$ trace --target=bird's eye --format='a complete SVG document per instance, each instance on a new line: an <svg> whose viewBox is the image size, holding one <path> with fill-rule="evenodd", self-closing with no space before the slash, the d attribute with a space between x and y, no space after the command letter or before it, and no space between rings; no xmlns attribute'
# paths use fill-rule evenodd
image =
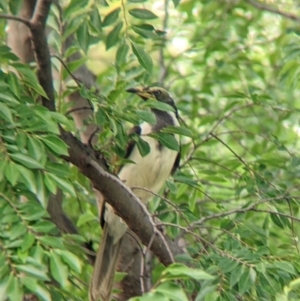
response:
<svg viewBox="0 0 300 301"><path fill-rule="evenodd" d="M152 93L156 96L158 96L162 93L161 92L160 90L156 90Z"/></svg>

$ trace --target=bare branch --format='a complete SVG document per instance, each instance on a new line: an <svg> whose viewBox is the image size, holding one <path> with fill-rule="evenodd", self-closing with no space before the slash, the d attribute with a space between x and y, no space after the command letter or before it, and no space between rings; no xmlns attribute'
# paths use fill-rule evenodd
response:
<svg viewBox="0 0 300 301"><path fill-rule="evenodd" d="M288 191L287 190L286 194L278 196L278 197L262 199L252 204L245 208L238 208L230 210L226 212L222 212L203 217L200 220L193 223L191 225L192 228L200 225L207 221L207 220L216 219L234 214L239 213L245 213L249 211L266 212L268 211L265 210L261 210L254 208L264 203L271 202L269 201L281 200L287 197L288 193ZM295 220L300 221L300 219L298 219L289 215L284 214L279 212L269 211L268 212L280 215L287 217L292 218Z"/></svg>
<svg viewBox="0 0 300 301"><path fill-rule="evenodd" d="M30 29L31 29L31 22L29 20L16 16L4 14L0 14L0 19L4 19L16 21L20 22L24 24Z"/></svg>
<svg viewBox="0 0 300 301"><path fill-rule="evenodd" d="M51 111L55 111L54 91L50 55L45 33L45 26L46 22L49 12L52 0L38 0L34 13L30 21L31 27L30 25L31 36L37 64L38 68L37 72L39 81L46 93L48 98L42 96L42 104L46 107Z"/></svg>

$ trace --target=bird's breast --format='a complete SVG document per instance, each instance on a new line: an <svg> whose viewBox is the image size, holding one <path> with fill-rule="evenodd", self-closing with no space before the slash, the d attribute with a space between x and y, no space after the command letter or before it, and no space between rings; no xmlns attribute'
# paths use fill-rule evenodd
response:
<svg viewBox="0 0 300 301"><path fill-rule="evenodd" d="M139 197L145 204L152 195L151 192L158 193L171 173L177 154L178 153L163 146L154 138L147 136L147 134L151 133L151 125L143 124L141 133L142 139L148 143L150 147L150 151L146 156L142 157L139 152L137 146L134 146L132 152L128 158L136 164L126 164L119 173L119 177L127 186L131 188L138 197Z"/></svg>

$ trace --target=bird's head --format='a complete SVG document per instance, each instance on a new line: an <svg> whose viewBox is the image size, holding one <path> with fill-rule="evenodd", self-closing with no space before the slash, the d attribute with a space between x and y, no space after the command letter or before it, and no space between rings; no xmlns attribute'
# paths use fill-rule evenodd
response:
<svg viewBox="0 0 300 301"><path fill-rule="evenodd" d="M176 107L175 106L174 102L169 92L165 89L161 87L139 87L135 88L131 88L126 90L128 92L133 93L141 97L143 100L154 99L158 101L163 102L172 106L172 107Z"/></svg>

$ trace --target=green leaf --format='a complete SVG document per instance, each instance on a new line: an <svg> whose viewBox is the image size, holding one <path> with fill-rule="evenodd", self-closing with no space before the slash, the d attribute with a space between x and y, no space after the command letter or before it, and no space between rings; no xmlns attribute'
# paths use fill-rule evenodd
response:
<svg viewBox="0 0 300 301"><path fill-rule="evenodd" d="M88 26L87 22L83 22L80 26L77 31L77 39L78 41L80 46L84 52L85 53L86 53L89 47L89 37Z"/></svg>
<svg viewBox="0 0 300 301"><path fill-rule="evenodd" d="M178 152L180 148L178 142L174 136L174 135L166 133L153 133L149 135L154 138L156 139L164 146L170 149Z"/></svg>
<svg viewBox="0 0 300 301"><path fill-rule="evenodd" d="M140 46L132 42L131 43L132 50L141 65L150 73L152 72L153 64L152 60L148 53Z"/></svg>
<svg viewBox="0 0 300 301"><path fill-rule="evenodd" d="M127 55L129 50L129 45L128 47L127 43L122 43L118 48L116 54L116 61L118 65L119 63L119 65L125 62L126 60Z"/></svg>
<svg viewBox="0 0 300 301"><path fill-rule="evenodd" d="M135 3L142 3L148 1L146 0L127 0L128 2Z"/></svg>
<svg viewBox="0 0 300 301"><path fill-rule="evenodd" d="M27 288L32 292L35 292L37 287L37 279L32 277L27 276L25 277L21 277L21 279L20 279L23 285Z"/></svg>
<svg viewBox="0 0 300 301"><path fill-rule="evenodd" d="M151 111L137 110L136 109L136 113L142 120L147 122L151 124L156 124L156 118L154 114Z"/></svg>
<svg viewBox="0 0 300 301"><path fill-rule="evenodd" d="M116 26L110 31L106 37L106 50L110 49L112 47L117 43L119 39L119 35L121 30L123 26L123 22L118 22Z"/></svg>
<svg viewBox="0 0 300 301"><path fill-rule="evenodd" d="M5 170L7 165L9 161L7 161L2 158L1 157L0 164L0 184L4 178L5 174Z"/></svg>
<svg viewBox="0 0 300 301"><path fill-rule="evenodd" d="M35 293L42 299L40 300L47 301L53 301L53 300L49 292L49 290L42 286L38 284L36 290L33 292Z"/></svg>
<svg viewBox="0 0 300 301"><path fill-rule="evenodd" d="M111 12L107 15L105 17L102 24L102 27L105 27L112 24L113 23L118 19L119 14L121 10L120 8L117 8Z"/></svg>
<svg viewBox="0 0 300 301"><path fill-rule="evenodd" d="M35 237L32 233L28 232L27 232L25 236L21 247L21 251L24 252L25 252L31 248L35 241Z"/></svg>
<svg viewBox="0 0 300 301"><path fill-rule="evenodd" d="M107 116L105 110L103 108L99 107L95 117L97 125L103 125L107 120Z"/></svg>
<svg viewBox="0 0 300 301"><path fill-rule="evenodd" d="M45 281L45 280L48 281L50 280L47 274L47 272L40 268L38 268L32 265L28 264L23 264L25 265L16 265L15 268L19 271L23 272L27 274L35 277L38 279Z"/></svg>
<svg viewBox="0 0 300 301"><path fill-rule="evenodd" d="M179 4L181 0L172 0L175 7L177 7Z"/></svg>
<svg viewBox="0 0 300 301"><path fill-rule="evenodd" d="M36 188L37 190L36 195L39 201L43 208L47 208L49 195L47 192L45 183L44 182L44 178L42 172L39 172L35 174L36 184Z"/></svg>
<svg viewBox="0 0 300 301"><path fill-rule="evenodd" d="M23 291L19 278L18 278L13 274L11 274L10 277L6 292L9 297L9 300L20 301L24 300L23 299Z"/></svg>
<svg viewBox="0 0 300 301"><path fill-rule="evenodd" d="M250 275L250 270L246 270L241 276L238 282L239 289L239 293L242 295L243 294L250 289L253 284L253 282Z"/></svg>
<svg viewBox="0 0 300 301"><path fill-rule="evenodd" d="M69 130L72 130L73 129L73 125L72 121L67 118L67 117L60 113L56 112L49 112L50 116L56 121L61 124L65 125Z"/></svg>
<svg viewBox="0 0 300 301"><path fill-rule="evenodd" d="M102 26L102 22L101 17L99 13L99 11L96 5L95 8L94 6L90 15L91 20L91 24L92 23L94 27L98 29L98 31L100 30Z"/></svg>
<svg viewBox="0 0 300 301"><path fill-rule="evenodd" d="M27 144L27 135L23 132L18 132L16 138L16 143L20 151L24 150L24 149Z"/></svg>
<svg viewBox="0 0 300 301"><path fill-rule="evenodd" d="M55 195L57 190L56 180L53 180L51 176L47 173L45 173L44 176L44 182L47 188L51 193Z"/></svg>
<svg viewBox="0 0 300 301"><path fill-rule="evenodd" d="M165 128L161 131L168 133L174 134L178 134L184 136L191 137L192 139L193 135L192 133L188 128L177 126L169 126Z"/></svg>
<svg viewBox="0 0 300 301"><path fill-rule="evenodd" d="M295 268L290 262L284 261L278 261L276 263L275 261L272 265L266 266L268 267L274 267L291 274L294 275L296 275L297 274Z"/></svg>
<svg viewBox="0 0 300 301"><path fill-rule="evenodd" d="M46 171L56 175L60 177L69 178L72 174L70 170L69 166L62 163L50 162L48 161L45 166Z"/></svg>
<svg viewBox="0 0 300 301"><path fill-rule="evenodd" d="M186 294L182 287L180 287L180 286L170 282L165 282L161 284L155 289L155 290L160 293L169 298L171 299L169 300L180 301L186 301L190 300L188 299Z"/></svg>
<svg viewBox="0 0 300 301"><path fill-rule="evenodd" d="M19 104L18 100L16 100L15 96L11 94L7 91L3 92L2 90L0 93L0 100L2 100L4 102L12 104L17 105Z"/></svg>
<svg viewBox="0 0 300 301"><path fill-rule="evenodd" d="M44 233L49 233L54 229L57 227L51 222L46 220L40 220L42 221L37 221L32 227L35 232Z"/></svg>
<svg viewBox="0 0 300 301"><path fill-rule="evenodd" d="M74 271L78 273L81 273L81 262L77 256L72 253L68 251L62 250L58 250L57 252L61 257L64 262Z"/></svg>
<svg viewBox="0 0 300 301"><path fill-rule="evenodd" d="M144 38L149 39L153 39L157 37L157 35L153 32L148 30L144 30L138 27L134 26L132 26L133 31L135 32Z"/></svg>
<svg viewBox="0 0 300 301"><path fill-rule="evenodd" d="M48 173L48 176L53 179L56 183L57 186L65 192L69 193L70 195L75 197L76 195L76 193L72 184L67 180L50 173ZM49 186L46 183L47 187Z"/></svg>
<svg viewBox="0 0 300 301"><path fill-rule="evenodd" d="M134 135L133 134L132 139L136 141L137 145L139 151L141 156L143 157L150 153L150 148L149 144L138 135Z"/></svg>
<svg viewBox="0 0 300 301"><path fill-rule="evenodd" d="M61 237L43 236L42 236L37 239L41 242L41 243L51 247L60 249L64 249L64 245Z"/></svg>
<svg viewBox="0 0 300 301"><path fill-rule="evenodd" d="M232 272L230 276L230 287L232 288L239 280L241 276L244 272L244 266L242 265L238 265Z"/></svg>
<svg viewBox="0 0 300 301"><path fill-rule="evenodd" d="M143 105L144 107L153 108L163 111L171 112L175 112L174 108L171 106L165 103L155 100L148 99Z"/></svg>
<svg viewBox="0 0 300 301"><path fill-rule="evenodd" d="M80 214L78 221L77 222L77 226L80 227L82 225L91 221L95 221L97 220L97 216L95 216L92 212L88 211L84 212L81 216Z"/></svg>
<svg viewBox="0 0 300 301"><path fill-rule="evenodd" d="M154 19L159 18L153 12L147 9L145 9L133 8L135 9L131 9L128 11L130 15L131 15L136 18L141 19Z"/></svg>
<svg viewBox="0 0 300 301"><path fill-rule="evenodd" d="M49 136L45 136L41 137L41 139L45 145L55 153L59 155L63 155L68 156L68 145L62 140L58 137L53 135L47 135Z"/></svg>
<svg viewBox="0 0 300 301"><path fill-rule="evenodd" d="M25 154L19 153L12 153L8 155L15 161L22 164L23 165L28 168L33 169L43 169L44 167L43 165L38 162L38 161L31 157Z"/></svg>
<svg viewBox="0 0 300 301"><path fill-rule="evenodd" d="M19 237L24 235L27 231L26 227L21 223L19 224L14 224L12 228L11 227L10 235L10 239L11 241L14 240Z"/></svg>
<svg viewBox="0 0 300 301"><path fill-rule="evenodd" d="M162 276L167 279L177 279L182 277L183 276L187 276L188 278L192 278L196 280L211 280L215 278L204 271L200 269L194 269L180 263L175 263L170 265L163 271Z"/></svg>
<svg viewBox="0 0 300 301"><path fill-rule="evenodd" d="M12 124L14 123L11 111L8 106L1 102L0 103L0 117L1 117L6 120L10 122Z"/></svg>
<svg viewBox="0 0 300 301"><path fill-rule="evenodd" d="M51 274L56 281L58 281L62 287L65 287L67 283L68 274L68 270L64 263L62 261L59 255L52 251L49 253L50 263L50 268Z"/></svg>
<svg viewBox="0 0 300 301"><path fill-rule="evenodd" d="M13 186L15 185L19 177L19 170L14 162L10 161L8 162L7 163L5 169L5 176L6 178L11 184Z"/></svg>
<svg viewBox="0 0 300 301"><path fill-rule="evenodd" d="M37 93L46 98L48 98L48 97L44 90L39 83L35 73L27 66L23 64L19 63L13 63L12 66L18 71L22 78L23 82L37 92Z"/></svg>
<svg viewBox="0 0 300 301"><path fill-rule="evenodd" d="M28 169L21 165L17 164L16 165L20 173L19 180L20 182L24 183L28 190L35 194L36 194L37 190L35 178L33 172L29 169Z"/></svg>

